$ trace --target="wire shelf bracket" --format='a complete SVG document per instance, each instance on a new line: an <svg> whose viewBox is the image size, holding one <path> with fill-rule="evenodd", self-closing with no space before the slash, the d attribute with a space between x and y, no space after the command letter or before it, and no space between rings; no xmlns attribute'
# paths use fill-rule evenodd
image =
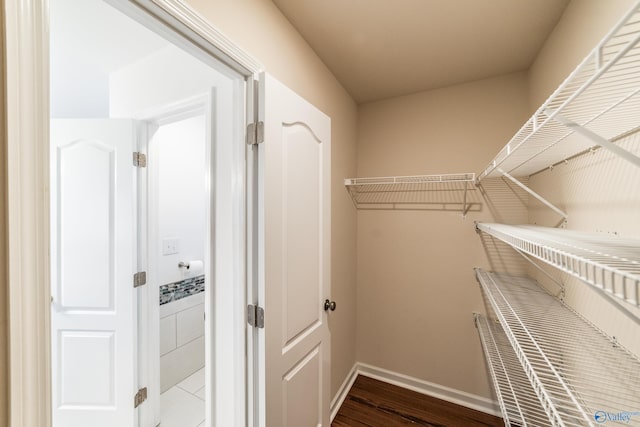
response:
<svg viewBox="0 0 640 427"><path fill-rule="evenodd" d="M599 146L604 148L639 167L640 167L640 158L634 154L613 143L607 139L576 123L566 118L559 114L555 114L552 118L571 129L575 132L587 138ZM550 110L546 110L549 115L554 114Z"/></svg>
<svg viewBox="0 0 640 427"><path fill-rule="evenodd" d="M531 189L512 176L508 173L497 167L497 169L504 177L508 179L531 195L562 217L564 223L568 217L567 213L560 209L543 197L536 192Z"/></svg>

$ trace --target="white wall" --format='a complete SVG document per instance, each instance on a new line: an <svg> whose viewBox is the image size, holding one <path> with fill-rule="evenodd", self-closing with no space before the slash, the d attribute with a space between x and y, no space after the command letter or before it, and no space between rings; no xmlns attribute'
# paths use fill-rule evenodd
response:
<svg viewBox="0 0 640 427"><path fill-rule="evenodd" d="M207 93L214 87L221 113L225 114L225 118L231 119L231 113L233 82L234 81L212 70L211 66L196 59L173 45L170 45L110 74L110 113L113 118L129 117L198 95ZM221 128L222 132L229 129L223 120Z"/></svg>
<svg viewBox="0 0 640 427"><path fill-rule="evenodd" d="M89 64L77 63L72 66L67 66L72 58L54 54L51 65L51 118L109 118L109 76ZM56 65L62 61L65 65Z"/></svg>
<svg viewBox="0 0 640 427"><path fill-rule="evenodd" d="M204 260L206 199L205 150L206 126L204 115L194 117L167 124L159 127L151 142L155 154L152 160L158 164L152 165L154 172L151 179L157 180L149 188L156 188L157 212L157 227L159 242L155 256L160 261L157 265L158 285L174 282L197 273L178 267L179 261ZM164 255L162 242L166 239L176 239L178 243L177 253Z"/></svg>
<svg viewBox="0 0 640 427"><path fill-rule="evenodd" d="M150 207L157 210L157 234L158 240L153 257L158 260L153 277L157 277L157 285L163 285L203 273L178 267L179 261L204 260L206 220L206 194L205 155L206 121L203 114L163 125L158 128L151 140L154 156L148 159L154 164L150 166L151 189L155 189L156 193L152 199L157 201L157 206ZM160 389L163 393L205 365L204 318L204 297L202 293L161 306L160 313ZM163 255L163 242L166 238L177 241L177 253Z"/></svg>
<svg viewBox="0 0 640 427"><path fill-rule="evenodd" d="M102 0L50 0L50 29L51 117L56 118L109 118L109 77L110 73L163 47L167 46L168 42L114 8Z"/></svg>

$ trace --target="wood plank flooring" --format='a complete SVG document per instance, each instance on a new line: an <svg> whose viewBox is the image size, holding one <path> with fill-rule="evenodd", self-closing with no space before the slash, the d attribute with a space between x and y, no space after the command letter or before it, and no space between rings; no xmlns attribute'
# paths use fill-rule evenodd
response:
<svg viewBox="0 0 640 427"><path fill-rule="evenodd" d="M504 426L503 419L412 391L359 375L334 420L331 427L377 427L402 426L457 427Z"/></svg>

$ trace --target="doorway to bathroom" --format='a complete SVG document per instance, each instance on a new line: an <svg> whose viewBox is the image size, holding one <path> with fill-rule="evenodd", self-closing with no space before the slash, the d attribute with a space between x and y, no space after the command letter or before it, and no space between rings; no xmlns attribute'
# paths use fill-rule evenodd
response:
<svg viewBox="0 0 640 427"><path fill-rule="evenodd" d="M50 132L51 239L51 353L52 415L54 427L115 426L124 427L244 425L246 414L246 323L245 150L244 137L246 83L245 78L124 1L77 0L50 0L51 127Z"/></svg>
<svg viewBox="0 0 640 427"><path fill-rule="evenodd" d="M148 210L147 219L148 276L151 282L158 283L158 294L151 296L148 305L152 340L149 362L160 375L152 380L160 393L159 410L161 426L204 426L206 389L205 384L205 285L211 285L204 272L205 253L207 249L207 154L214 118L211 113L215 92L162 107L143 119L148 162L146 197Z"/></svg>

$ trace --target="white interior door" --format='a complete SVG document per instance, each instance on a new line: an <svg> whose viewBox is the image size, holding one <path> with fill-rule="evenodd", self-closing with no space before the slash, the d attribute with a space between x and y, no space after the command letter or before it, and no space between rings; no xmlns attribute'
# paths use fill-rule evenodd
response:
<svg viewBox="0 0 640 427"><path fill-rule="evenodd" d="M262 75L261 82L264 86L262 115L265 125L264 160L265 304L265 339L266 425L289 427L329 426L329 393L330 345L327 314L323 308L324 299L329 299L330 277L330 118L286 87L271 77Z"/></svg>
<svg viewBox="0 0 640 427"><path fill-rule="evenodd" d="M135 171L132 160L135 143L134 121L129 120L53 120L51 125L52 217L52 402L54 427L127 427L135 425L134 416L136 333L136 292L133 287L136 248Z"/></svg>

